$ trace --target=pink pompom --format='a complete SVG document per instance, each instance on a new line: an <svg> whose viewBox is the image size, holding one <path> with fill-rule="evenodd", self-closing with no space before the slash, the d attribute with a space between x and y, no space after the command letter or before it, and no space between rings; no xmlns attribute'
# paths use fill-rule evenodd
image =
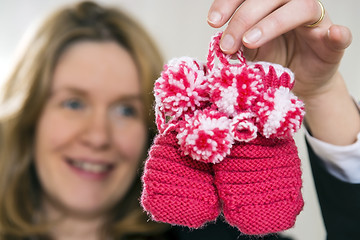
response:
<svg viewBox="0 0 360 240"><path fill-rule="evenodd" d="M291 137L301 126L304 114L305 114L303 102L298 99L289 89L282 86L278 88L270 88L264 93L262 97L259 101L257 105L258 109L259 121L260 128L262 133L265 137Z"/></svg>
<svg viewBox="0 0 360 240"><path fill-rule="evenodd" d="M225 113L229 116L232 117L239 113L249 110L256 100L259 94L259 90L262 86L261 77L257 72L260 70L249 68L243 64L223 66L217 71L213 71L209 79L209 85L211 97L211 101L217 106L218 110Z"/></svg>
<svg viewBox="0 0 360 240"><path fill-rule="evenodd" d="M196 160L208 163L217 163L223 160L226 155L230 153L230 149L233 143L233 138L230 133L230 121L227 116L219 112L206 109L203 111L196 111L193 116L185 116L185 124L179 129L177 137L180 148L185 155L189 155Z"/></svg>
<svg viewBox="0 0 360 240"><path fill-rule="evenodd" d="M208 99L208 94L204 66L194 59L187 57L183 57L181 58L173 59L165 66L160 78L157 79L154 89L156 105L157 111L163 114L163 118L169 117L176 119L182 116L187 112L192 112L203 106Z"/></svg>
<svg viewBox="0 0 360 240"><path fill-rule="evenodd" d="M258 126L262 135L268 138L271 137L292 137L296 131L300 128L304 114L304 105L291 91L295 81L294 75L291 70L278 64L263 62L252 63L251 67L259 70L259 74L262 75L263 83L263 89L253 110L257 113L259 120Z"/></svg>

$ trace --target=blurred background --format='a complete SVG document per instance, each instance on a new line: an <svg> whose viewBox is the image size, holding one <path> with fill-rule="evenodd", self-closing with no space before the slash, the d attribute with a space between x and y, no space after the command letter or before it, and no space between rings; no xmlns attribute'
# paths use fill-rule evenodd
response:
<svg viewBox="0 0 360 240"><path fill-rule="evenodd" d="M174 57L189 56L205 61L210 37L218 30L209 27L206 21L207 13L213 0L183 0L179 1L159 0L97 0L101 3L122 8L137 18L139 22L143 24L157 42L164 56L166 61ZM32 26L50 11L61 5L77 1L73 0L0 0L0 27L1 31L0 38L0 85L6 77L7 72L11 65L18 45L26 30ZM360 99L360 32L359 28L360 18L358 11L360 7L360 0L322 0L327 12L329 12L334 23L347 26L353 31L353 42L346 52L340 69L348 85L350 93L358 100ZM305 206L298 218L294 228L286 231L286 235L291 236L298 240L318 240L325 239L325 232L312 178L302 131L300 131L295 138L302 161L303 175L303 191Z"/></svg>

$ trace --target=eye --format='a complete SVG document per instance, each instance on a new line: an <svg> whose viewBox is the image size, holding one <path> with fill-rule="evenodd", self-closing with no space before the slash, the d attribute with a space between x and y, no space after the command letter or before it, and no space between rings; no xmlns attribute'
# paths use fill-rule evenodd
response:
<svg viewBox="0 0 360 240"><path fill-rule="evenodd" d="M66 100L62 102L62 106L67 109L74 110L80 110L84 108L85 106L83 102L81 100L77 99L70 99Z"/></svg>
<svg viewBox="0 0 360 240"><path fill-rule="evenodd" d="M126 104L123 104L116 106L115 109L116 114L121 117L137 117L139 114L139 110L134 106Z"/></svg>

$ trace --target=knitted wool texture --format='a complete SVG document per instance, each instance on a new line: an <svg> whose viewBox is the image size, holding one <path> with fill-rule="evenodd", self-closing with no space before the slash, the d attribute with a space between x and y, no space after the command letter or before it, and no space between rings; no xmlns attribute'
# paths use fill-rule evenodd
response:
<svg viewBox="0 0 360 240"><path fill-rule="evenodd" d="M145 185L142 197L142 204L151 214L154 220L196 228L200 227L209 221L215 220L220 212L220 204L214 184L214 180L211 165L199 161L195 161L188 156L182 155L177 142L175 131L170 131L159 135L155 139L154 144L149 153L149 158L146 163L145 169L146 169L143 179Z"/></svg>
<svg viewBox="0 0 360 240"><path fill-rule="evenodd" d="M141 203L153 220L195 228L199 228L208 222L215 220L222 211L226 221L246 234L259 235L278 232L292 227L303 206L300 161L292 135L300 128L304 113L303 103L290 91L294 84L294 75L290 70L279 65L266 62L246 62L241 51L237 53L238 62L230 63L231 56L222 53L219 47L221 33L217 33L211 40L206 65L188 56L171 60L165 67L154 87L156 122L159 132L151 148L145 165Z"/></svg>

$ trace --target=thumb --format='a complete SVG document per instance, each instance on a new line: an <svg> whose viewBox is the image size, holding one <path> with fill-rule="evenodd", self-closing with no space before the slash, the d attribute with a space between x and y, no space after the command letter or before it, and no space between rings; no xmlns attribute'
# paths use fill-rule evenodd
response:
<svg viewBox="0 0 360 240"><path fill-rule="evenodd" d="M350 29L344 26L338 25L333 25L329 28L328 33L326 39L326 43L330 49L334 50L335 51L342 51L344 50L351 44L352 40L352 35Z"/></svg>

